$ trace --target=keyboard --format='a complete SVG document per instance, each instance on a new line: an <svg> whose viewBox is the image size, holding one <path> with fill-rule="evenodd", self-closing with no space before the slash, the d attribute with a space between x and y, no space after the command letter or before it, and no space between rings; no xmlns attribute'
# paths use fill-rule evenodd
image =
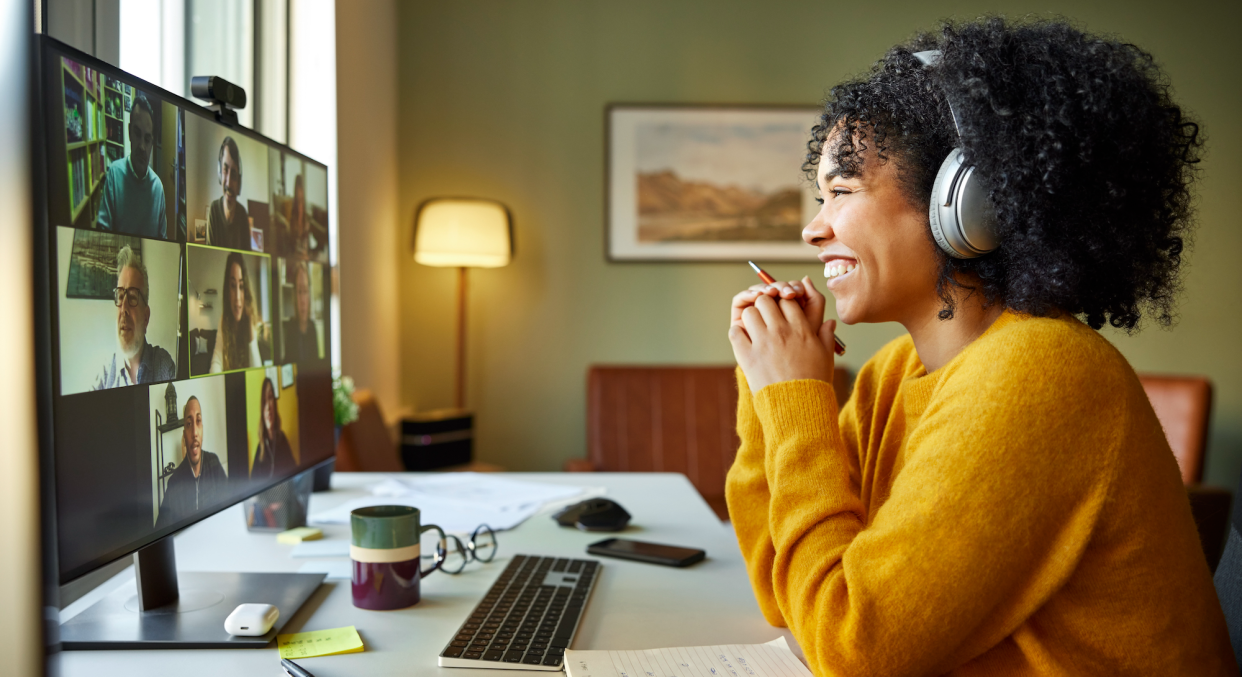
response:
<svg viewBox="0 0 1242 677"><path fill-rule="evenodd" d="M516 555L439 656L439 666L550 671L561 671L565 650L571 646L582 613L600 569L598 561L524 555Z"/></svg>

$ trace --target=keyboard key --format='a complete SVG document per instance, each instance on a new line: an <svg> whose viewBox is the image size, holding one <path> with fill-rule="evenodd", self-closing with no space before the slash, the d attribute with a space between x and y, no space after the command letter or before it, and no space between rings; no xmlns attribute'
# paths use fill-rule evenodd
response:
<svg viewBox="0 0 1242 677"><path fill-rule="evenodd" d="M465 647L469 645L469 640L455 640L450 643L450 647Z"/></svg>
<svg viewBox="0 0 1242 677"><path fill-rule="evenodd" d="M559 656L564 654L565 649L560 647L550 647L547 651L547 655L551 656L554 655Z"/></svg>
<svg viewBox="0 0 1242 677"><path fill-rule="evenodd" d="M463 649L458 647L450 647L441 654L446 657L456 658L461 656L463 652Z"/></svg>
<svg viewBox="0 0 1242 677"><path fill-rule="evenodd" d="M520 663L524 652L516 650L511 650L504 653L503 661L509 663Z"/></svg>
<svg viewBox="0 0 1242 677"><path fill-rule="evenodd" d="M542 664L543 658L541 655L528 655L523 658L522 663L527 664L537 665Z"/></svg>
<svg viewBox="0 0 1242 677"><path fill-rule="evenodd" d="M552 666L560 666L563 660L563 655L548 655L543 658L542 663L543 665Z"/></svg>
<svg viewBox="0 0 1242 677"><path fill-rule="evenodd" d="M484 653L481 660L490 661L500 661L504 653L503 651L497 650L489 650Z"/></svg>
<svg viewBox="0 0 1242 677"><path fill-rule="evenodd" d="M466 659L476 660L480 659L482 655L482 651L467 651L462 654L461 658Z"/></svg>

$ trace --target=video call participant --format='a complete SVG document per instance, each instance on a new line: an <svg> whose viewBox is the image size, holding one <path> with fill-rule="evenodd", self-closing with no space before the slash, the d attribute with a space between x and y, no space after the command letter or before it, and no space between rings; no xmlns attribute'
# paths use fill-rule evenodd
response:
<svg viewBox="0 0 1242 677"><path fill-rule="evenodd" d="M300 174L295 177L293 197L290 209L289 230L290 241L286 254L301 259L306 259L309 255L309 240L310 226L306 208L304 176Z"/></svg>
<svg viewBox="0 0 1242 677"><path fill-rule="evenodd" d="M296 293L295 316L286 322L283 329L284 343L284 361L301 363L320 359L319 340L315 325L311 319L309 274L307 263L292 263Z"/></svg>
<svg viewBox="0 0 1242 677"><path fill-rule="evenodd" d="M116 333L117 349L110 361L105 364L93 388L95 390L172 380L176 375L176 365L169 353L162 348L150 345L145 338L150 319L148 270L127 244L119 250L117 257L118 277L113 299L117 309Z"/></svg>
<svg viewBox="0 0 1242 677"><path fill-rule="evenodd" d="M97 220L99 229L151 237L166 238L167 229L165 195L161 181L151 166L154 138L153 109L148 99L140 92L135 92L131 108L128 130L131 151L128 156L114 161L108 165Z"/></svg>
<svg viewBox="0 0 1242 677"><path fill-rule="evenodd" d="M209 204L208 215L207 245L250 251L250 226L247 212L239 200L242 183L242 170L241 157L237 144L231 136L225 136L218 153L218 177L222 190L222 196Z"/></svg>
<svg viewBox="0 0 1242 677"><path fill-rule="evenodd" d="M242 254L234 252L227 257L223 284L225 303L217 334L209 374L252 367L263 366L258 344L261 324L256 307L254 296Z"/></svg>
<svg viewBox="0 0 1242 677"><path fill-rule="evenodd" d="M219 502L226 494L227 476L217 455L203 449L203 416L200 401L191 395L184 407L183 445L185 456L168 480L166 493L160 508L157 526L163 526L174 523Z"/></svg>
<svg viewBox="0 0 1242 677"><path fill-rule="evenodd" d="M290 444L283 430L274 385L270 378L265 378L261 386L260 439L256 447L251 473L252 479L266 479L284 475L296 467Z"/></svg>

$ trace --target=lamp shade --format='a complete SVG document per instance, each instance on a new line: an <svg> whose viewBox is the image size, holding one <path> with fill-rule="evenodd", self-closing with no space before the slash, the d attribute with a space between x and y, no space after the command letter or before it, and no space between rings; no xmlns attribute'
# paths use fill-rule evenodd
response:
<svg viewBox="0 0 1242 677"><path fill-rule="evenodd" d="M509 212L503 204L491 200L464 198L438 198L429 200L421 205L416 216L414 242L414 258L416 262L431 266L460 267L500 267L508 265L513 253L512 222Z"/></svg>

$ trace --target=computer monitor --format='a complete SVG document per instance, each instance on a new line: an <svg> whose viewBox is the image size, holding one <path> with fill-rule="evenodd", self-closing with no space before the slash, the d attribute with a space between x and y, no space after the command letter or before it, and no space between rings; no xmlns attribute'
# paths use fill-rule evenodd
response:
<svg viewBox="0 0 1242 677"><path fill-rule="evenodd" d="M45 318L40 345L46 486L54 495L57 568L62 585L107 564L136 553L138 590L124 590L61 626L64 648L262 646L271 638L248 641L223 635L223 618L239 603L278 600L283 623L322 581L322 574L176 574L171 536L209 516L333 458L327 166L250 130L222 124L204 107L160 89L50 38L41 37L39 116L43 126L36 227L37 317Z"/></svg>

